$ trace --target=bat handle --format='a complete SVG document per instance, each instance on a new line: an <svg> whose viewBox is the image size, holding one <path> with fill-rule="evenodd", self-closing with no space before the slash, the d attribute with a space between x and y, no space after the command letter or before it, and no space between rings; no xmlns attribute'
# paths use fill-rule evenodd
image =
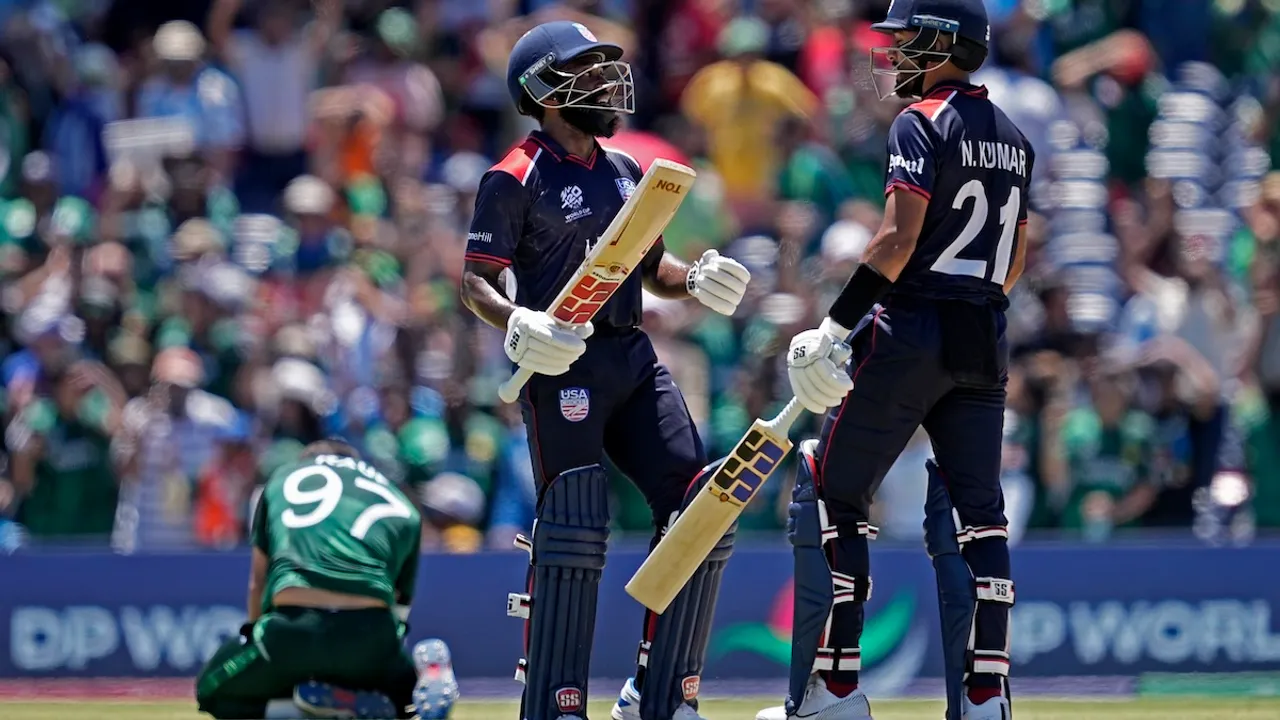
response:
<svg viewBox="0 0 1280 720"><path fill-rule="evenodd" d="M837 366L842 366L849 361L852 355L852 349L847 343L841 342L835 345L832 350L830 356Z"/></svg>
<svg viewBox="0 0 1280 720"><path fill-rule="evenodd" d="M498 390L498 394L501 400L506 403L511 403L516 401L523 387L533 374L532 371L522 367L518 367L511 377L500 385Z"/></svg>
<svg viewBox="0 0 1280 720"><path fill-rule="evenodd" d="M804 409L797 398L792 397L788 402L780 413L766 424L770 429L779 435L785 436L788 432L790 428L800 416Z"/></svg>

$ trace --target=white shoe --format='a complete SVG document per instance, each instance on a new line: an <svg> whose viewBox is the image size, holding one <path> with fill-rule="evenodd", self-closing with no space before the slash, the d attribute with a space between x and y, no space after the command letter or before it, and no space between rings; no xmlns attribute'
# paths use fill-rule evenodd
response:
<svg viewBox="0 0 1280 720"><path fill-rule="evenodd" d="M634 678L629 678L624 685L614 706L611 711L611 720L640 720L639 710L640 696L634 684Z"/></svg>
<svg viewBox="0 0 1280 720"><path fill-rule="evenodd" d="M981 704L976 705L966 698L962 701L962 720L1012 720L1011 709L1007 699L1003 697L995 697L989 699Z"/></svg>
<svg viewBox="0 0 1280 720"><path fill-rule="evenodd" d="M842 699L831 693L818 675L814 674L810 678L804 697L795 714L788 716L784 706L777 706L764 709L757 714L756 720L872 720L869 703L864 692L860 688ZM969 719L965 720L980 720L977 718Z"/></svg>
<svg viewBox="0 0 1280 720"><path fill-rule="evenodd" d="M634 684L634 678L629 678L621 690L617 701L611 711L611 720L640 720L639 707L641 697ZM672 715L671 720L707 720L699 714L690 705L682 703Z"/></svg>

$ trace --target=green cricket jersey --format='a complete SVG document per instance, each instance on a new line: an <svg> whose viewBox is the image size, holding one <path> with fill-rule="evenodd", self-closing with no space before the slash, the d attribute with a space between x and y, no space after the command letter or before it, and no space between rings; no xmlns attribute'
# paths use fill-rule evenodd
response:
<svg viewBox="0 0 1280 720"><path fill-rule="evenodd" d="M370 464L347 457L324 454L313 459L289 464L278 469L267 482L255 512L251 542L271 558L262 605L269 610L272 596L288 587L306 587L379 599L391 606L410 604L416 579L421 529L420 513L413 502Z"/></svg>
<svg viewBox="0 0 1280 720"><path fill-rule="evenodd" d="M1062 442L1073 484L1072 494L1062 520L1065 527L1080 528L1086 524L1082 509L1083 499L1092 492L1101 491L1118 501L1139 484L1150 482L1150 465L1152 440L1155 429L1150 416L1138 411L1128 411L1117 425L1108 427L1091 407L1076 409L1069 413L1062 427Z"/></svg>

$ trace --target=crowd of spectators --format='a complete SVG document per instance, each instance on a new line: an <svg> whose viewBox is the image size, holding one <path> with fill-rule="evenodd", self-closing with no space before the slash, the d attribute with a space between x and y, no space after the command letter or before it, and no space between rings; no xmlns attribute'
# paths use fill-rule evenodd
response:
<svg viewBox="0 0 1280 720"><path fill-rule="evenodd" d="M886 128L904 104L878 101L868 72L869 22L886 12L887 0L128 0L0 0L0 372L4 441L0 483L0 546L79 543L131 551L240 545L257 485L307 442L338 433L356 442L388 475L413 487L427 512L426 546L460 552L509 545L533 520L534 483L519 410L496 399L496 387L509 371L498 332L475 320L457 301L465 237L479 179L531 126L512 111L502 80L508 50L522 31L545 19L573 19L626 48L638 79L639 111L611 142L642 159L668 156L696 167L700 178L664 237L669 249L689 259L715 247L753 270L748 299L733 319L646 296L645 326L682 389L713 457L729 449L753 418L774 412L788 390L778 354L793 333L816 324L881 221ZM1043 530L1101 542L1119 528L1158 527L1236 543L1280 522L1280 183L1270 158L1280 159L1280 3L1269 0L991 0L992 56L977 78L1038 149L1027 273L1012 297L1004 481L1014 535ZM918 433L884 482L874 511L887 537L918 539L929 438ZM781 528L790 478L782 472L742 518L744 529ZM642 497L619 478L614 519L620 530L649 531Z"/></svg>

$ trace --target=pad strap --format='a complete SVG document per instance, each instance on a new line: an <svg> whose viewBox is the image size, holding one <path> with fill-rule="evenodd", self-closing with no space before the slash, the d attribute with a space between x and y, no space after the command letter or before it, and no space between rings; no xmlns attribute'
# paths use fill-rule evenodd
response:
<svg viewBox="0 0 1280 720"><path fill-rule="evenodd" d="M978 601L1003 603L1011 606L1015 604L1015 593L1013 581L1005 578L985 577L977 577L974 582Z"/></svg>
<svg viewBox="0 0 1280 720"><path fill-rule="evenodd" d="M975 540L990 538L1008 540L1008 531L1006 526L980 526L962 525L957 512L953 510L956 527L956 540L962 546Z"/></svg>
<svg viewBox="0 0 1280 720"><path fill-rule="evenodd" d="M1009 640L1009 610L1015 603L1014 581L1006 578L989 576L978 576L973 579L976 602L969 638L969 654L966 678L974 673L995 675L1005 677L1009 675L1010 659L1008 650ZM968 553L979 556L968 561L971 566L987 564L986 553ZM1004 544L1000 541L983 541L977 545Z"/></svg>
<svg viewBox="0 0 1280 720"><path fill-rule="evenodd" d="M974 649L970 662L970 672L995 675L1007 677L1009 673L1010 657L1008 652L995 650L982 650Z"/></svg>
<svg viewBox="0 0 1280 720"><path fill-rule="evenodd" d="M850 602L865 603L871 598L873 585L870 575L849 575L830 570L833 589L832 602L813 665L813 671L861 671L861 646L847 647L834 647L832 641L832 625L840 605ZM838 539L839 533L830 521L825 502L821 499L816 499L821 529L822 546L830 558L830 544ZM873 540L878 536L879 528L866 522L857 522L856 533L868 540Z"/></svg>
<svg viewBox="0 0 1280 720"><path fill-rule="evenodd" d="M832 603L819 644L813 667L813 671L861 671L861 646L847 647L835 647L833 642L832 627L841 604L853 602L866 603L871 597L873 584L869 575L848 575L831 570L833 590ZM867 533L860 533L871 537L875 536Z"/></svg>

